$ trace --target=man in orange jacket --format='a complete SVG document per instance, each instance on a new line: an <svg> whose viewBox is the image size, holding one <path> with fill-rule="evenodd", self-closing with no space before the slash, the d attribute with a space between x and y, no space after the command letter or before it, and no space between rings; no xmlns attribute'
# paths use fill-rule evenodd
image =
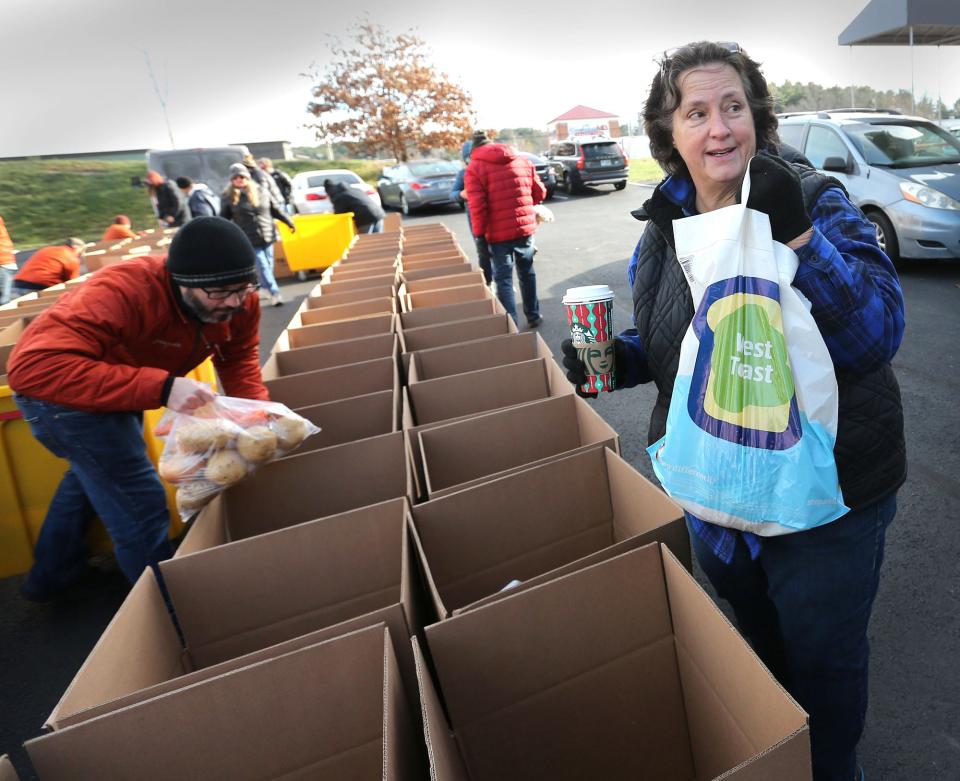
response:
<svg viewBox="0 0 960 781"><path fill-rule="evenodd" d="M8 378L16 402L38 442L71 463L49 507L34 553L35 563L20 591L25 598L41 602L56 596L86 570L85 530L95 514L102 520L113 541L118 564L131 582L172 552L168 539L169 514L165 491L146 452L142 431L142 411L163 406L184 413L206 404L215 397L208 385L183 376L211 356L227 395L266 400L269 396L259 374L259 318L254 249L240 228L220 217L201 217L180 228L170 246L168 256L147 256L104 268L77 289L64 295L30 324L8 360Z"/></svg>
<svg viewBox="0 0 960 781"><path fill-rule="evenodd" d="M131 222L128 216L120 214L116 216L113 222L105 231L102 237L102 241L119 240L129 238L138 238L137 234L131 229Z"/></svg>
<svg viewBox="0 0 960 781"><path fill-rule="evenodd" d="M69 238L62 244L45 247L34 252L14 277L11 295L14 298L74 279L79 275L81 262L84 252L85 242L78 238Z"/></svg>

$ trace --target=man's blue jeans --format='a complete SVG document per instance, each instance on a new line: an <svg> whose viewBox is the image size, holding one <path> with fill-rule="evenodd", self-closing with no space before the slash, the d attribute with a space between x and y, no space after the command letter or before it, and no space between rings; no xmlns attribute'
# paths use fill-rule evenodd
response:
<svg viewBox="0 0 960 781"><path fill-rule="evenodd" d="M490 243L489 248L493 271L493 277L497 287L497 296L507 312L517 321L517 315L513 287L513 269L516 267L524 313L528 322L535 322L540 315L536 286L536 277L533 265L535 250L533 235L505 242Z"/></svg>
<svg viewBox="0 0 960 781"><path fill-rule="evenodd" d="M271 244L264 247L254 247L257 261L257 270L261 287L267 290L271 295L275 295L279 294L279 287L275 279L273 270L274 262L274 252L273 245Z"/></svg>
<svg viewBox="0 0 960 781"><path fill-rule="evenodd" d="M113 541L118 564L130 583L135 582L145 568L169 557L173 551L167 537L170 518L165 491L147 454L143 437L142 414L133 412L89 413L64 406L17 395L15 400L36 439L55 455L70 461L70 467L63 477L49 506L34 552L35 563L28 576L27 587L36 592L53 592L67 585L83 569L87 555L85 532L95 515L101 519Z"/></svg>
<svg viewBox="0 0 960 781"><path fill-rule="evenodd" d="M832 523L804 532L762 539L760 556L753 561L742 538L738 540L733 562L729 566L716 557L691 528L691 539L699 563L720 596L731 604L741 631L770 670L810 715L814 781L853 781L856 770L856 747L863 729L867 707L869 645L867 631L884 554L885 533L897 510L895 493L870 506L852 512Z"/></svg>

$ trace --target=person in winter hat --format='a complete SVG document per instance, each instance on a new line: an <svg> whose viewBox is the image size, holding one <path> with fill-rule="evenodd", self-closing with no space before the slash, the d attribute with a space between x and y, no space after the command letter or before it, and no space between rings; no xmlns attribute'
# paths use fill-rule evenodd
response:
<svg viewBox="0 0 960 781"><path fill-rule="evenodd" d="M101 240L108 241L120 240L130 238L137 238L137 233L132 230L130 218L125 215L121 214L116 216L111 224L106 228Z"/></svg>
<svg viewBox="0 0 960 781"><path fill-rule="evenodd" d="M142 429L142 411L163 406L187 413L208 403L216 396L207 384L184 376L211 356L225 395L254 399L269 399L259 371L259 303L256 294L256 253L241 228L220 217L202 217L189 222L175 234L167 256L144 256L103 268L36 317L17 344L8 361L8 382L15 393L14 399L39 443L70 463L46 514L34 552L35 563L20 590L25 599L44 601L58 597L86 572L85 531L94 517L100 517L111 537L120 568L132 584L146 568L169 556L167 495L147 454Z"/></svg>
<svg viewBox="0 0 960 781"><path fill-rule="evenodd" d="M491 143L485 131L479 130L473 134L470 162L465 175L465 186L474 239L485 239L489 247L493 276L497 289L497 296L507 312L517 321L517 315L513 287L513 275L515 267L519 282L524 314L529 327L534 328L542 324L533 263L536 250L533 237L538 225L533 207L544 200L546 191L531 162L508 145Z"/></svg>
<svg viewBox="0 0 960 781"><path fill-rule="evenodd" d="M271 305L278 306L285 303L274 276L274 245L277 235L274 219L282 220L294 233L297 227L270 194L265 184L258 184L244 164L236 163L230 167L230 183L221 197L220 215L234 222L247 236L255 251L260 283L268 292ZM257 169L262 178L266 175Z"/></svg>
<svg viewBox="0 0 960 781"><path fill-rule="evenodd" d="M335 214L353 212L357 233L382 233L384 212L381 206L368 195L360 190L342 183L335 183L328 178L324 182L325 190L332 204Z"/></svg>

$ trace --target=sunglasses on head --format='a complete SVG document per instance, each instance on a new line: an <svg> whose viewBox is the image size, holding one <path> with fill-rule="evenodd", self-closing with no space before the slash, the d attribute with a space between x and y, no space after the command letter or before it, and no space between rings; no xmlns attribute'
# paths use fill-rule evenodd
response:
<svg viewBox="0 0 960 781"><path fill-rule="evenodd" d="M661 75L665 73L666 69L673 57L677 55L682 50L686 48L690 44L683 46L675 47L665 50L660 61ZM734 54L741 53L742 49L737 42L725 41L716 41L712 44Z"/></svg>
<svg viewBox="0 0 960 781"><path fill-rule="evenodd" d="M242 299L248 295L259 290L259 284L252 283L240 288L231 289L217 288L200 288L210 300L218 301L227 299L232 296L237 295Z"/></svg>

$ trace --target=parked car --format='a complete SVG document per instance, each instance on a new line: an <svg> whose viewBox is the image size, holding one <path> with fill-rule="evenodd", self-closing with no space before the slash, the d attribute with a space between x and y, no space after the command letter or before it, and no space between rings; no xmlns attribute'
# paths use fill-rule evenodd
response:
<svg viewBox="0 0 960 781"><path fill-rule="evenodd" d="M450 197L450 193L460 167L459 163L441 159L422 159L385 167L378 182L377 187L383 206L397 208L405 215L416 209L432 205L457 205L456 201Z"/></svg>
<svg viewBox="0 0 960 781"><path fill-rule="evenodd" d="M519 152L520 155L530 160L547 191L546 199L552 198L557 186L557 181L556 174L552 166L547 160L540 156L535 154L524 152Z"/></svg>
<svg viewBox="0 0 960 781"><path fill-rule="evenodd" d="M585 186L594 187L603 184L612 184L616 190L622 190L626 187L628 175L628 157L621 147L611 139L590 137L581 139L575 138L552 143L549 150L548 159L555 169L558 186L569 194L582 191Z"/></svg>
<svg viewBox="0 0 960 781"><path fill-rule="evenodd" d="M779 114L779 138L804 153L814 167L841 180L853 201L876 226L878 241L891 260L960 258L960 141L948 131L922 118L902 115L897 111L845 110Z"/></svg>
<svg viewBox="0 0 960 781"><path fill-rule="evenodd" d="M333 207L324 188L324 181L328 179L336 183L342 183L365 193L379 204L380 199L375 189L364 181L355 172L345 169L322 169L302 172L293 176L291 196L295 212L299 214L333 213Z"/></svg>

